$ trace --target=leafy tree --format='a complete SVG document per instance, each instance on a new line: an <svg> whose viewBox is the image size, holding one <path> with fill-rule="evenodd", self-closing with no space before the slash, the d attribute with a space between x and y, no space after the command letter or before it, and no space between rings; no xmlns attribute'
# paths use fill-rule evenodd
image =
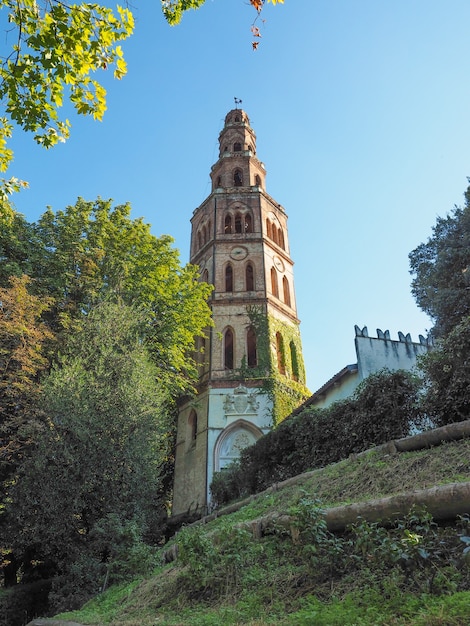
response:
<svg viewBox="0 0 470 626"><path fill-rule="evenodd" d="M11 276L22 276L23 274L30 275L33 267L36 256L35 245L36 239L32 225L27 222L23 216L5 204L2 210L0 207L0 287L5 288L9 286Z"/></svg>
<svg viewBox="0 0 470 626"><path fill-rule="evenodd" d="M211 287L203 282L199 282L197 268L191 265L180 266L178 251L172 247L173 239L169 236L156 237L150 233L150 226L140 219L130 220L130 204L122 205L112 208L111 201L97 200L92 203L79 198L78 203L54 214L49 208L40 219L35 231L44 251L34 264L33 273L38 291L52 296L55 301L51 322L55 329L68 328L96 303L112 295L129 304L136 303L145 308L148 314L147 334L153 357L159 368L159 377L165 376L168 384L176 391L186 390L189 378L196 374L195 364L190 355L195 336L201 335L210 322L210 310L206 303Z"/></svg>
<svg viewBox="0 0 470 626"><path fill-rule="evenodd" d="M419 364L426 378L426 394L423 401L423 408L438 426L469 419L470 417L470 316L467 316L449 332L446 337L438 341L434 349L420 359Z"/></svg>
<svg viewBox="0 0 470 626"><path fill-rule="evenodd" d="M205 3L205 0L161 0L164 15L169 24L174 25L180 22L184 12L190 9L197 9ZM285 0L249 0L250 3L259 13L262 9L265 1L270 2L274 5L277 4L282 4Z"/></svg>
<svg viewBox="0 0 470 626"><path fill-rule="evenodd" d="M451 213L444 218L438 217L431 236L426 243L422 243L409 254L411 273L415 275L412 283L412 292L420 308L431 316L435 324L433 332L437 337L445 336L466 317L470 314L470 185L465 193L465 207L455 207Z"/></svg>
<svg viewBox="0 0 470 626"><path fill-rule="evenodd" d="M40 320L42 314L48 307L50 303L46 298L40 299L29 294L28 287L30 280L25 276L11 278L11 288L0 288L0 482L2 486L0 504L0 512L8 496L9 488L21 462L27 455L28 451L43 426L43 417L37 406L39 392L38 379L40 374L46 370L48 363L45 353L45 344L52 339L52 333Z"/></svg>
<svg viewBox="0 0 470 626"><path fill-rule="evenodd" d="M49 418L48 425L39 440L35 452L22 468L7 510L7 536L17 559L23 561L24 577L41 564L48 563L48 573L62 574L68 594L75 585L82 602L85 593L96 593L108 572L109 582L120 579L115 560L124 561L123 545L128 545L129 555L144 550L143 538L150 534L155 539L164 511L160 481L160 467L168 454L166 433L168 425L164 407L168 391L157 383L158 371L149 356L141 335L145 320L136 308L122 304L102 303L87 315L79 332L69 335L65 348L44 384L43 407Z"/></svg>
<svg viewBox="0 0 470 626"><path fill-rule="evenodd" d="M97 4L86 4L67 5L57 0L38 2L34 0L1 0L0 6L8 15L8 20L12 26L7 36L12 40L11 53L4 58L0 70L0 97L4 105L5 115L0 118L0 171L5 173L13 157L13 152L7 145L12 133L13 121L25 130L33 132L36 141L47 148L68 138L70 124L67 119L60 119L58 112L67 96L79 114L90 114L96 119L101 119L106 109L106 91L92 75L98 70L115 65L114 76L120 79L127 71L118 42L127 38L133 31L133 17L129 10L117 6L117 16L110 8ZM4 203L7 195L21 186L21 182L14 178L3 182L1 199Z"/></svg>

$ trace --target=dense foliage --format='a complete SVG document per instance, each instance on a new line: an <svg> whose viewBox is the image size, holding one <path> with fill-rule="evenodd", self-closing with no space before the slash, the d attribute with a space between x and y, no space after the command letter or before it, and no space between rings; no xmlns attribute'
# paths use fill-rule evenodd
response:
<svg viewBox="0 0 470 626"><path fill-rule="evenodd" d="M470 316L467 316L448 333L446 337L438 341L434 349L422 358L420 365L426 376L426 391L423 401L423 408L436 424L443 425L470 418Z"/></svg>
<svg viewBox="0 0 470 626"><path fill-rule="evenodd" d="M325 409L306 408L295 416L286 419L275 429L260 439L252 446L242 451L240 462L230 466L214 476L211 489L215 501L220 504L247 494L259 492L274 483L314 468L321 467L390 440L405 436L415 429L421 427L424 421L418 405L419 379L409 372L384 370L368 377L359 387L351 399L337 402Z"/></svg>
<svg viewBox="0 0 470 626"><path fill-rule="evenodd" d="M412 292L420 308L431 316L434 322L433 334L438 337L446 336L464 318L470 316L470 186L465 193L465 207L455 207L453 211L445 217L438 217L431 236L426 243L422 243L409 254L411 272L414 276L412 283Z"/></svg>
<svg viewBox="0 0 470 626"><path fill-rule="evenodd" d="M38 434L44 426L44 415L38 405L40 390L37 379L47 368L46 345L52 343L53 336L50 330L41 320L41 316L51 304L50 299L41 299L28 293L29 279L24 276L19 278L12 277L10 288L0 288L0 483L2 487L0 494L0 513L8 501L10 487L15 481L18 467L27 456Z"/></svg>
<svg viewBox="0 0 470 626"><path fill-rule="evenodd" d="M60 599L66 597L69 606L72 601L81 602L99 589L105 579L113 583L124 577L123 564L116 568L116 560L125 547L123 537L133 532L134 538L127 547L130 553L146 537L156 542L161 532L161 521L165 514L160 472L163 459L169 454L167 434L171 427L164 418L166 390L156 383L158 372L141 340L141 317L135 309L122 305L105 303L93 309L84 321L81 330L68 338L64 348L43 386L42 407L47 416L47 424L37 438L35 450L21 467L16 485L11 489L4 537L21 565L22 575L27 577L41 563L48 576L60 574ZM138 560L134 563L133 574L139 565ZM141 567L146 566L141 554Z"/></svg>
<svg viewBox="0 0 470 626"><path fill-rule="evenodd" d="M443 626L465 626L470 616L469 594L470 584L469 571L464 554L469 538L468 518L464 517L455 525L439 528L426 512L411 508L409 514L386 527L360 520L344 532L334 534L328 529L321 502L315 499L313 486L299 490L288 489L261 497L235 514L217 519L207 524L185 528L176 536L177 558L170 566L160 568L148 579L102 596L77 614L67 614L64 619L97 624L118 623L124 626L150 626L159 621L166 624L190 624L196 626L253 624L266 625L379 626ZM273 523L261 533L251 532L262 520L273 517L281 510L289 515L290 526ZM378 470L383 460L375 458ZM348 480L345 467L343 487ZM374 454L368 461L374 466Z"/></svg>
<svg viewBox="0 0 470 626"><path fill-rule="evenodd" d="M151 547L161 536L172 479L172 456L176 424L174 412L177 394L192 390L196 369L190 354L194 339L211 323L207 300L211 287L199 281L195 266L181 266L170 236L155 237L141 219L131 220L129 205L114 207L106 201L86 202L80 199L76 204L54 214L49 208L36 224L29 224L13 210L2 213L0 291L0 468L3 494L0 504L1 568L5 586L34 585L51 576L61 583L50 594L51 607L83 600L105 583L116 581L151 563Z"/></svg>

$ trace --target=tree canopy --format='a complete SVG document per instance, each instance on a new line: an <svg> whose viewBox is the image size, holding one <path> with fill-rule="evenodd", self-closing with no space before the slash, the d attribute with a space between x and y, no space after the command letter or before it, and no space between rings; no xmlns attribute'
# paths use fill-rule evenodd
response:
<svg viewBox="0 0 470 626"><path fill-rule="evenodd" d="M205 3L205 0L161 0L163 13L169 24L173 25L180 22L185 11L192 9L197 9ZM249 3L259 12L261 11L265 2L272 3L273 5L278 4L282 4L285 0L249 0Z"/></svg>
<svg viewBox="0 0 470 626"><path fill-rule="evenodd" d="M110 581L122 578L124 573L114 566L124 528L134 527L136 543L146 535L154 538L164 513L164 495L161 483L161 468L169 454L165 405L168 389L158 382L158 368L152 363L145 345L141 340L145 317L136 307L105 302L93 309L83 321L81 330L68 336L61 354L44 384L41 405L48 419L30 458L22 465L17 482L11 490L5 532L12 550L26 573L35 567L34 562L48 564L49 575L61 573L69 594L74 584L82 601L82 594L96 593L103 582L107 565L112 566ZM83 575L84 581L75 580Z"/></svg>
<svg viewBox="0 0 470 626"><path fill-rule="evenodd" d="M6 173L14 157L9 141L15 125L34 134L35 141L46 148L67 140L70 132L70 120L59 114L65 102L70 102L78 114L89 115L98 120L102 119L106 109L106 90L96 77L98 70L114 69L114 78L121 79L126 73L127 69L120 43L133 34L134 20L131 11L118 5L115 10L98 3L65 4L59 0L0 0L0 9L4 10L11 27L6 34L8 51L3 55L0 67L0 97L5 113L0 118L0 173ZM186 10L199 8L206 0L161 0L162 11L169 24L177 24ZM14 176L0 179L0 207L6 204L10 194L26 186L26 182ZM264 0L250 0L250 4L260 13ZM284 0L266 0L274 5Z"/></svg>
<svg viewBox="0 0 470 626"><path fill-rule="evenodd" d="M130 204L113 206L110 200L86 201L79 198L75 204L55 213L48 208L36 224L29 225L17 215L5 235L0 235L0 249L3 253L6 265L12 273L28 273L33 280L31 287L37 295L52 298L52 305L46 317L53 331L63 331L79 323L84 314L102 300L111 297L129 304L137 303L147 314L146 337L155 362L160 369L160 377L165 376L168 384L177 392L187 388L188 382L196 372L191 353L195 336L201 335L210 323L210 310L206 302L212 286L200 281L197 268L191 265L181 266L178 250L173 247L173 239L167 235L156 237L150 231L150 226L141 219L130 218ZM0 273L0 280L7 278Z"/></svg>
<svg viewBox="0 0 470 626"><path fill-rule="evenodd" d="M409 254L411 272L414 276L412 283L412 292L420 308L431 316L435 324L433 332L437 337L446 335L467 316L470 315L470 185L465 192L465 207L454 207L453 211L445 217L438 217L431 236L426 243L422 243Z"/></svg>
<svg viewBox="0 0 470 626"><path fill-rule="evenodd" d="M26 131L33 132L36 141L47 148L67 139L71 122L58 116L65 99L72 103L78 113L91 115L96 119L101 119L106 109L106 91L93 74L98 70L114 66L114 76L119 79L127 72L121 48L118 44L132 33L134 24L131 12L125 8L117 7L115 12L106 6L86 3L67 5L57 0L38 2L34 0L0 0L0 6L8 15L8 20L12 26L6 35L11 45L9 53L3 57L0 67L0 96L6 114L0 118L0 172L6 172L14 155L7 143L13 131L13 122ZM0 199L4 202L9 193L20 188L23 183L15 178L2 181L2 195Z"/></svg>

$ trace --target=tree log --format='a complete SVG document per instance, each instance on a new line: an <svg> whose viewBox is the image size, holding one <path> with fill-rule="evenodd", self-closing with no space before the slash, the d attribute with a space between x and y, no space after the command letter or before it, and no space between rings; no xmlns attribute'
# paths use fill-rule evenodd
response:
<svg viewBox="0 0 470 626"><path fill-rule="evenodd" d="M401 494L368 501L330 508L325 510L325 518L328 530L335 532L344 530L356 522L360 518L370 522L378 522L387 525L394 520L405 517L413 506L422 507L437 521L452 520L459 516L470 512L470 481L463 483L455 483L419 490L415 490ZM271 532L277 527L282 527L291 531L295 517L275 512L251 521L237 524L237 527L244 528L251 531L255 539Z"/></svg>
<svg viewBox="0 0 470 626"><path fill-rule="evenodd" d="M439 445L445 442L463 439L470 436L470 420L467 420L450 424L415 435L394 441L393 444L398 452L402 452L423 449Z"/></svg>

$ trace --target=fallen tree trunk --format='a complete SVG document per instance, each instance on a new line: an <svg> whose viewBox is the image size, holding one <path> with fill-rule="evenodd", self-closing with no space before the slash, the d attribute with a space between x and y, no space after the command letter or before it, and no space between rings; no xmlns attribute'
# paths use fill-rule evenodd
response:
<svg viewBox="0 0 470 626"><path fill-rule="evenodd" d="M450 424L431 430L420 433L412 436L397 440L392 442L398 452L412 451L440 445L444 442L459 440L470 436L470 420L467 420Z"/></svg>
<svg viewBox="0 0 470 626"><path fill-rule="evenodd" d="M343 531L355 523L359 518L371 523L378 522L385 526L398 519L405 517L414 506L424 508L437 521L455 520L458 516L470 513L470 481L462 483L454 483L413 491L369 501L325 509L325 518L328 530L335 532ZM298 531L295 526L295 516L274 512L259 518L245 522L238 523L233 527L249 530L256 541L266 534L271 534L281 527L289 531L294 539ZM163 553L163 559L166 564L177 559L178 550L176 543Z"/></svg>
<svg viewBox="0 0 470 626"><path fill-rule="evenodd" d="M437 521L452 520L458 516L470 513L470 482L456 483L408 492L401 494L372 500L365 502L329 508L325 510L325 520L329 531L336 532L344 530L356 522L360 518L369 522L377 522L387 525L397 519L405 517L413 506L422 507ZM249 529L256 539L280 526L290 530L296 518L285 514L273 513L248 522L240 523L237 527Z"/></svg>

